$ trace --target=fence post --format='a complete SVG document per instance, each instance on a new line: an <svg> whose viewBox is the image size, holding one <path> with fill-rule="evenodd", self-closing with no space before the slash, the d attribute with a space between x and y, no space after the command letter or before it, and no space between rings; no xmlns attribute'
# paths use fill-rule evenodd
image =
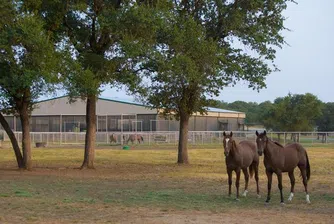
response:
<svg viewBox="0 0 334 224"><path fill-rule="evenodd" d="M315 144L314 143L314 132L312 132L311 140L312 139L311 145Z"/></svg>
<svg viewBox="0 0 334 224"><path fill-rule="evenodd" d="M299 131L298 136L298 143L300 143L300 137L301 135Z"/></svg>
<svg viewBox="0 0 334 224"><path fill-rule="evenodd" d="M148 141L149 145L151 145L151 141L150 143L151 139L151 134L152 132L148 134Z"/></svg>
<svg viewBox="0 0 334 224"><path fill-rule="evenodd" d="M219 144L220 146L221 142L221 132L218 132Z"/></svg>
<svg viewBox="0 0 334 224"><path fill-rule="evenodd" d="M327 140L327 135L328 133L326 131L325 136L325 143L327 144L328 143Z"/></svg>
<svg viewBox="0 0 334 224"><path fill-rule="evenodd" d="M284 146L286 143L286 132L284 132Z"/></svg>

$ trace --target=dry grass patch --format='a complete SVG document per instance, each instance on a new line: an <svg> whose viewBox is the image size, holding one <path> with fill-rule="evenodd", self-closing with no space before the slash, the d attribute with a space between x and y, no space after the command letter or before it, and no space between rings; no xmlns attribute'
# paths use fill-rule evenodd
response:
<svg viewBox="0 0 334 224"><path fill-rule="evenodd" d="M312 148L308 149L311 166L311 179L309 185L312 204L306 205L301 178L296 178L296 195L293 202L283 207L279 205L279 196L276 177L274 178L272 203L268 206L264 205L266 190L266 182L262 162L260 168L260 182L262 198L256 199L254 178L250 182L250 195L237 203L233 198L227 197L227 178L223 153L222 149L207 149L189 150L189 156L191 164L184 166L175 164L177 154L177 150L120 150L100 149L96 151L96 170L82 170L77 169L82 163L83 149L47 149L33 149L34 171L16 171L14 158L11 150L0 150L0 223L118 223L216 223L224 220L242 224L246 219L250 222L275 223L285 220L286 224L295 221L306 223L316 222L321 223L330 222L334 209L334 149L328 148ZM284 175L284 192L287 199L290 186L288 176Z"/></svg>

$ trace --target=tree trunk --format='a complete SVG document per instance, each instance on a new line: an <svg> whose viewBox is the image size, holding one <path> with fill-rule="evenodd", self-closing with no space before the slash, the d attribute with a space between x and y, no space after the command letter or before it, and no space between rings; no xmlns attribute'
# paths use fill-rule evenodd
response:
<svg viewBox="0 0 334 224"><path fill-rule="evenodd" d="M187 144L188 142L188 133L189 115L181 113L180 120L179 140L178 149L178 159L177 163L180 164L187 164L189 163L188 158Z"/></svg>
<svg viewBox="0 0 334 224"><path fill-rule="evenodd" d="M85 169L86 168L90 169L94 169L95 146L96 138L96 96L88 96L87 98L86 111L86 127L87 125L85 140L85 145L84 160L81 169Z"/></svg>
<svg viewBox="0 0 334 224"><path fill-rule="evenodd" d="M23 159L25 167L25 169L30 170L31 170L32 166L31 155L31 147L30 128L30 121L29 123L30 118L28 108L28 104L25 102L23 102L20 111L20 117L22 128L22 143Z"/></svg>
<svg viewBox="0 0 334 224"><path fill-rule="evenodd" d="M5 119L2 113L0 113L0 122L2 126L6 132L8 136L9 137L12 144L13 149L16 157L17 163L19 168L22 169L24 168L24 163L22 154L16 138L13 132L8 123Z"/></svg>

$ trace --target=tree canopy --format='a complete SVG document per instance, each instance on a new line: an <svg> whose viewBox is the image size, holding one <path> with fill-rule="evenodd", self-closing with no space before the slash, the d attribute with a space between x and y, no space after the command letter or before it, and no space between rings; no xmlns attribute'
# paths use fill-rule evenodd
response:
<svg viewBox="0 0 334 224"><path fill-rule="evenodd" d="M323 103L322 114L322 116L318 118L316 122L318 131L323 131L325 132L330 131L334 131L334 102Z"/></svg>
<svg viewBox="0 0 334 224"><path fill-rule="evenodd" d="M189 117L196 112L205 113L210 103L210 97L219 95L221 89L229 85L233 85L240 80L244 80L248 82L250 88L257 89L265 88L265 77L276 69L274 62L276 50L284 45L284 39L281 33L285 28L283 24L285 19L282 14L283 10L287 7L288 0L260 1L255 0L217 1L206 0L202 1L167 1L167 7L159 11L159 22L156 29L156 39L141 61L136 65L148 81L146 86L148 94L144 101L155 108L162 109L165 115L172 113L180 120L179 163L187 162L186 150L188 123ZM243 49L250 49L252 53Z"/></svg>

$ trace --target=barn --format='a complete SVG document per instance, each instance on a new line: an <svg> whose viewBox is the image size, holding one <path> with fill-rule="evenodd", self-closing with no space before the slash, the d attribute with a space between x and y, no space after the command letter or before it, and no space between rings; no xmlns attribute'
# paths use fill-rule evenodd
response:
<svg viewBox="0 0 334 224"><path fill-rule="evenodd" d="M160 115L156 109L149 108L137 102L126 100L99 97L97 103L97 132L132 132L134 131L147 132L179 131L179 123L175 120L166 119ZM31 120L31 132L82 132L86 130L85 111L85 102L80 99L72 103L69 102L68 96L60 96L62 97L52 98L47 100L39 101L32 113ZM190 118L189 131L218 131L227 130L240 131L244 130L245 113L241 112L227 110L216 108L208 108L208 113L205 115L195 114ZM4 115L13 131L22 131L20 121L17 117L10 115Z"/></svg>

